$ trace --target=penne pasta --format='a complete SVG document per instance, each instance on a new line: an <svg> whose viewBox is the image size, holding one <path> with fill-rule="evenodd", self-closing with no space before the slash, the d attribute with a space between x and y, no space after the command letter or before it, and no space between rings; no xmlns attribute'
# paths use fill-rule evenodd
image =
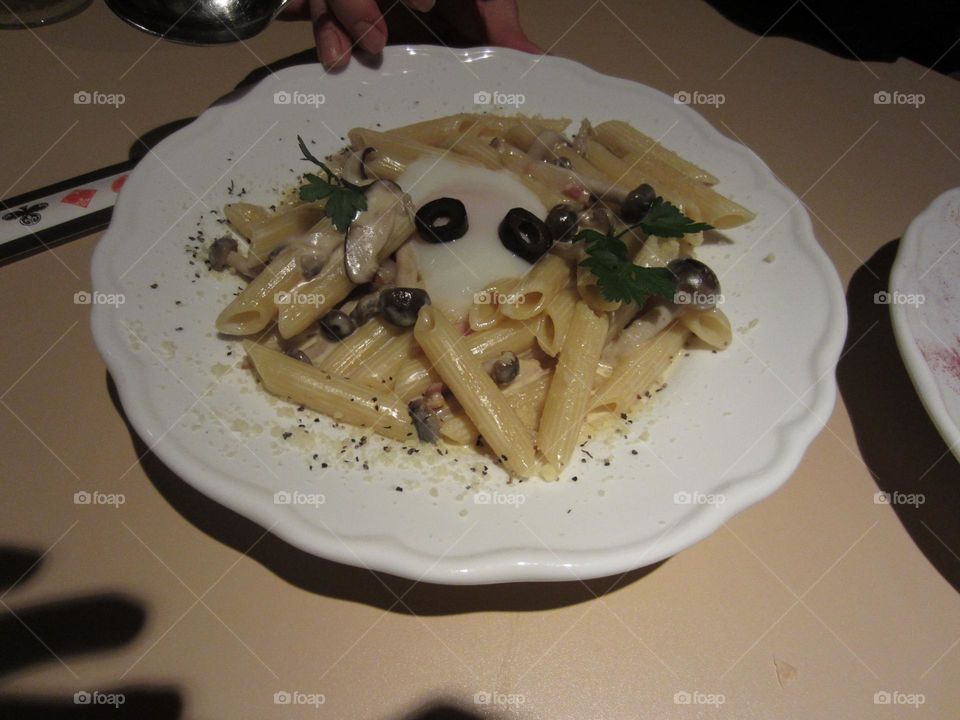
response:
<svg viewBox="0 0 960 720"><path fill-rule="evenodd" d="M350 380L372 386L384 386L391 387L394 382L394 377L399 367L414 356L419 354L419 348L410 329L393 335L349 374Z"/></svg>
<svg viewBox="0 0 960 720"><path fill-rule="evenodd" d="M512 473L524 477L532 475L537 465L532 436L483 367L480 361L464 347L463 338L435 307L427 306L421 309L414 330L417 341L432 365L477 428L485 443L493 452L503 466Z"/></svg>
<svg viewBox="0 0 960 720"><path fill-rule="evenodd" d="M515 298L513 291L519 281L515 278L508 278L497 281L479 293L468 313L467 321L471 329L475 331L487 330L508 318L501 313L499 307L501 300L508 302Z"/></svg>
<svg viewBox="0 0 960 720"><path fill-rule="evenodd" d="M531 349L534 345L539 321L526 322L506 321L491 329L464 336L464 343L467 350L481 361L497 358L504 352L522 353ZM394 390L397 395L405 400L409 400L423 393L433 383L442 381L425 357L409 359L396 371Z"/></svg>
<svg viewBox="0 0 960 720"><path fill-rule="evenodd" d="M265 207L249 203L240 202L238 203L231 203L224 206L224 215L231 226L247 240L251 240L253 232L257 227L270 218L270 213Z"/></svg>
<svg viewBox="0 0 960 720"><path fill-rule="evenodd" d="M593 127L593 135L598 141L619 157L642 155L647 155L671 166L691 179L711 186L718 182L717 178L708 172L663 146L657 141L622 121L615 120L601 123Z"/></svg>
<svg viewBox="0 0 960 720"><path fill-rule="evenodd" d="M539 426L538 447L547 462L559 471L568 463L578 440L580 430L587 412L591 398L593 381L608 327L608 320L605 314L598 314L584 302L577 302L571 322L547 396Z"/></svg>
<svg viewBox="0 0 960 720"><path fill-rule="evenodd" d="M428 442L487 448L512 477L556 480L571 459L588 420L626 412L659 385L691 337L691 348L728 348L733 338L715 273L693 259L704 233L688 231L696 221L724 229L749 221L754 214L715 190L716 177L623 121L581 122L574 135L565 135L570 120L534 116L460 113L387 130L356 127L348 132L350 144L321 163L300 140L304 158L324 166L325 175L286 195L280 213L243 201L224 206L224 218L247 245L227 234L208 245L210 269L231 271L250 280L216 318L219 333L259 338L243 342L250 363L266 392L411 446ZM423 251L428 240L443 244L468 269L434 263ZM717 297L685 302L680 288L710 287ZM496 171L475 182L465 181L460 169L472 166ZM655 221L638 223L658 196L675 206L658 205ZM535 215L521 222L504 209L519 206ZM409 194L429 174L432 182L417 190L419 214ZM542 213L522 185L543 203ZM502 255L510 251L531 264ZM426 211L424 204L447 197ZM648 230L679 237L647 235Z"/></svg>
<svg viewBox="0 0 960 720"><path fill-rule="evenodd" d="M682 348L689 334L688 330L682 323L674 322L665 330L640 346L630 354L619 361L613 368L612 374L598 389L590 405L590 412L622 413L628 410L655 386Z"/></svg>
<svg viewBox="0 0 960 720"><path fill-rule="evenodd" d="M343 422L369 429L387 437L404 442L416 439L416 433L406 407L386 397L377 396L377 391L338 377L260 345L247 341L244 346L249 358L267 391Z"/></svg>
<svg viewBox="0 0 960 720"><path fill-rule="evenodd" d="M378 318L373 318L346 338L335 343L334 349L327 354L320 366L324 371L337 376L348 377L364 364L389 342L401 335L402 331Z"/></svg>
<svg viewBox="0 0 960 720"><path fill-rule="evenodd" d="M566 337L569 326L572 320L579 294L576 288L569 286L563 288L546 304L542 313L542 321L539 325L536 332L537 342L542 351L553 358L560 352Z"/></svg>
<svg viewBox="0 0 960 720"><path fill-rule="evenodd" d="M548 253L542 256L533 266L510 290L508 301L497 306L500 312L506 317L518 320L527 320L541 313L545 307L570 280L569 268L565 260L556 255Z"/></svg>
<svg viewBox="0 0 960 720"><path fill-rule="evenodd" d="M325 216L323 206L313 203L298 206L285 212L274 215L257 224L251 231L250 240L250 252L256 257L265 261L274 250L298 235L305 233Z"/></svg>
<svg viewBox="0 0 960 720"><path fill-rule="evenodd" d="M721 350L726 348L732 343L732 332L730 323L724 312L718 308L704 311L690 309L679 316L679 321L697 337L712 347Z"/></svg>
<svg viewBox="0 0 960 720"><path fill-rule="evenodd" d="M291 290L301 279L297 258L292 252L280 255L252 280L241 293L221 312L216 321L216 327L219 332L230 335L250 335L263 331L277 314L277 299L282 301L288 297Z"/></svg>

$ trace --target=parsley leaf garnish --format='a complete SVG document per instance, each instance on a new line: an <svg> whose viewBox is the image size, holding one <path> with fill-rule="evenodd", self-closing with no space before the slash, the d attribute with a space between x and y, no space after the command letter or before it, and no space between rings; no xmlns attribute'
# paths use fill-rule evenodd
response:
<svg viewBox="0 0 960 720"><path fill-rule="evenodd" d="M685 234L713 229L710 224L696 222L685 216L676 206L657 196L648 212L640 222L625 229L616 235L607 235L592 229L581 230L575 237L575 241L584 241L587 257L580 265L589 269L596 277L602 296L609 301L633 302L642 307L650 296L655 296L672 299L677 291L677 279L671 271L664 267L644 267L633 264L627 254L627 248L621 238L625 233L638 228L648 235L655 235L659 237L681 237Z"/></svg>
<svg viewBox="0 0 960 720"><path fill-rule="evenodd" d="M310 173L303 175L307 183L299 188L299 198L305 202L311 202L326 199L325 212L339 232L346 232L357 214L367 209L367 201L362 188L335 176L328 166L314 156L307 147L302 138L298 136L298 143L304 159L320 167L326 175L326 179Z"/></svg>
<svg viewBox="0 0 960 720"><path fill-rule="evenodd" d="M617 236L606 235L595 230L587 229L578 233L577 240L584 240L588 257L579 264L589 269L597 277L598 285L604 298L609 301L635 302L642 307L650 296L672 298L676 292L677 282L675 276L666 267L654 267L650 268L634 265L627 256L627 248L623 241Z"/></svg>
<svg viewBox="0 0 960 720"><path fill-rule="evenodd" d="M681 237L685 234L706 231L714 228L707 223L695 222L686 216L674 205L661 197L657 197L644 217L637 225L648 235L653 235L670 238Z"/></svg>

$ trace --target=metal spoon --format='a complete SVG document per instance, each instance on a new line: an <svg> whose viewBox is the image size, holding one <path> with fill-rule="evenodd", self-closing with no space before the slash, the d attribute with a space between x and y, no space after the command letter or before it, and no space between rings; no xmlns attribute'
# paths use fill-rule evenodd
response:
<svg viewBox="0 0 960 720"><path fill-rule="evenodd" d="M247 39L261 32L276 16L288 0L105 0L108 7L124 21L143 31L182 43L206 45L233 42Z"/></svg>

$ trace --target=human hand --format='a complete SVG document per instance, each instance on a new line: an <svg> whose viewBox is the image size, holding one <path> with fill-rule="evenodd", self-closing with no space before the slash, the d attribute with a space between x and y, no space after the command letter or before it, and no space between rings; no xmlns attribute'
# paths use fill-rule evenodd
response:
<svg viewBox="0 0 960 720"><path fill-rule="evenodd" d="M290 0L280 15L281 19L310 19L313 24L318 56L323 65L329 69L346 66L355 47L375 55L381 52L388 39L387 23L376 0ZM441 0L437 5L436 0L401 0L405 8L400 9L409 13L430 13L439 16L450 26L475 42L507 47L533 53L541 53L541 49L527 38L520 24L516 0Z"/></svg>

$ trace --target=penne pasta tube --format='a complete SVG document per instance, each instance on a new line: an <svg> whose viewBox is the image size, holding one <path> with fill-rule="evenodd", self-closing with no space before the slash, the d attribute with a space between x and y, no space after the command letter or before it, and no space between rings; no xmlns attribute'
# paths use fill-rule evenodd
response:
<svg viewBox="0 0 960 720"><path fill-rule="evenodd" d="M507 301L511 299L513 289L518 282L518 278L505 278L495 282L480 292L468 311L467 321L471 329L475 331L488 330L507 318L499 311L499 305L501 300Z"/></svg>
<svg viewBox="0 0 960 720"><path fill-rule="evenodd" d="M253 228L250 238L250 252L256 257L265 261L273 250L299 235L306 233L324 217L324 210L322 204L310 203L297 206L288 211L276 214L259 223Z"/></svg>
<svg viewBox="0 0 960 720"><path fill-rule="evenodd" d="M598 142L590 140L587 144L587 152L591 162L609 174L620 178L619 182L634 187L642 183L650 183L660 195L677 205L682 205L691 217L697 216L716 228L727 229L741 225L753 219L754 214L739 204L721 195L702 183L693 180L668 164L653 157L641 155L628 155L621 160ZM699 213L693 212L689 205L695 206Z"/></svg>
<svg viewBox="0 0 960 720"><path fill-rule="evenodd" d="M673 167L693 180L712 186L718 182L717 178L710 173L663 146L657 141L623 121L605 121L593 127L594 138L616 155L622 157L629 155L646 154Z"/></svg>
<svg viewBox="0 0 960 720"><path fill-rule="evenodd" d="M517 381L504 390L504 395L525 426L532 432L536 432L544 407L551 378L550 373L544 372L528 382L522 382Z"/></svg>
<svg viewBox="0 0 960 720"><path fill-rule="evenodd" d="M345 338L335 343L335 347L325 357L319 368L333 375L348 377L372 357L391 340L399 336L402 330L385 322L381 318L377 317L370 320Z"/></svg>
<svg viewBox="0 0 960 720"><path fill-rule="evenodd" d="M428 305L421 309L414 330L416 339L427 358L477 428L485 443L510 473L527 478L536 471L536 460L532 435L505 399L501 391L483 368L481 361L466 349L463 337L438 309Z"/></svg>
<svg viewBox="0 0 960 720"><path fill-rule="evenodd" d="M297 257L289 252L279 256L258 274L230 304L221 312L216 321L216 327L219 332L232 335L252 335L265 329L275 316L277 311L277 299L283 300L301 279Z"/></svg>
<svg viewBox="0 0 960 720"><path fill-rule="evenodd" d="M247 340L244 347L266 390L271 393L329 416L335 420L366 428L399 441L409 441L417 436L406 406L387 397L379 397L376 391L342 378L335 377L322 370Z"/></svg>
<svg viewBox="0 0 960 720"><path fill-rule="evenodd" d="M533 347L538 329L539 320L527 322L506 321L489 330L474 333L464 336L464 343L469 352L482 361L498 357L503 352L523 353ZM408 360L396 370L394 392L402 399L409 400L422 394L432 383L441 381L440 376L433 370L425 356Z"/></svg>
<svg viewBox="0 0 960 720"><path fill-rule="evenodd" d="M679 321L697 337L712 347L720 350L728 348L732 341L732 332L729 320L723 311L717 307L707 311L690 309L679 315Z"/></svg>
<svg viewBox="0 0 960 720"><path fill-rule="evenodd" d="M567 286L570 280L570 270L566 261L557 255L546 253L532 267L511 289L507 302L498 305L499 311L505 316L512 319L525 320L540 314L561 289Z"/></svg>
<svg viewBox="0 0 960 720"><path fill-rule="evenodd" d="M458 445L472 447L476 445L479 434L476 427L461 408L457 406L446 410L441 417L440 434L446 439Z"/></svg>
<svg viewBox="0 0 960 720"><path fill-rule="evenodd" d="M589 407L593 382L607 332L608 320L606 314L598 314L584 302L578 302L549 389L539 426L538 447L545 460L558 471L569 462L579 437L580 430Z"/></svg>
<svg viewBox="0 0 960 720"><path fill-rule="evenodd" d="M271 217L270 212L262 206L243 202L226 204L223 211L225 217L231 226L246 239L250 240L254 231L258 226Z"/></svg>
<svg viewBox="0 0 960 720"><path fill-rule="evenodd" d="M416 342L411 331L407 330L393 335L382 345L368 357L363 359L359 364L349 375L351 380L367 385L392 387L397 370L402 364L414 356L419 354L419 347Z"/></svg>
<svg viewBox="0 0 960 720"><path fill-rule="evenodd" d="M547 355L554 357L559 353L563 345L574 311L579 295L577 288L568 286L561 289L546 305L541 315L542 319L536 333L538 345Z"/></svg>
<svg viewBox="0 0 960 720"><path fill-rule="evenodd" d="M598 389L591 403L590 411L619 413L626 412L647 392L651 390L666 371L683 346L689 334L689 330L681 322L674 322L665 330L640 346L630 354L622 359L614 366L612 374Z"/></svg>
<svg viewBox="0 0 960 720"><path fill-rule="evenodd" d="M292 301L280 307L278 325L281 336L287 338L299 334L343 300L356 285L347 276L344 246L340 246L330 256L317 276L298 285L291 295ZM409 238L414 228L412 203L406 193L391 196L392 202L378 208L369 207L354 220L354 224L367 223L388 235L375 255L375 260L380 263L398 250Z"/></svg>
<svg viewBox="0 0 960 720"><path fill-rule="evenodd" d="M438 144L440 148L448 149L460 157L468 159L489 169L496 170L501 168L499 154L486 142L477 137L465 135L455 137Z"/></svg>
<svg viewBox="0 0 960 720"><path fill-rule="evenodd" d="M408 164L421 157L439 157L443 155L444 151L436 147L390 132L382 132L360 127L349 130L348 136L351 144L356 152L368 147L372 147L377 151L385 154L392 159Z"/></svg>
<svg viewBox="0 0 960 720"><path fill-rule="evenodd" d="M434 145L450 138L463 134L477 125L480 116L476 114L461 113L410 124L392 129L391 134L429 145Z"/></svg>

